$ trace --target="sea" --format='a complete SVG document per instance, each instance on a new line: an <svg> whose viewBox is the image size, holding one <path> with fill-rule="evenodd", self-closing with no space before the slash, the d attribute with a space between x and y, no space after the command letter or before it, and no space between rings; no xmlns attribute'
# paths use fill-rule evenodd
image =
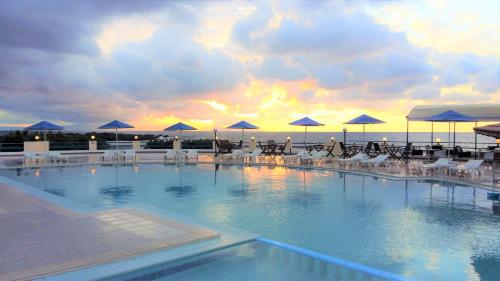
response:
<svg viewBox="0 0 500 281"><path fill-rule="evenodd" d="M264 142L270 140L280 143L285 142L289 136L294 143L303 143L305 139L304 132L266 132L255 130L245 130L244 137L245 142L248 142L252 136L258 141ZM388 143L398 145L402 145L406 143L406 132L365 132L365 141L382 142L385 137ZM447 146L448 136L448 132L434 132L432 139L430 132L409 132L409 141L416 145L424 145L429 144L433 138L436 144L436 139L440 139L443 146ZM307 143L322 143L329 142L333 136L338 141L344 141L344 132L307 132ZM467 148L474 148L475 134L472 132L457 132L455 135L455 144ZM182 139L214 139L214 131L182 131ZM240 141L242 136L241 131L227 131L226 130L217 132L218 139L227 139L233 141ZM351 132L347 131L345 137L347 143L363 143L363 132ZM484 148L495 145L495 139L487 136L477 135L478 148ZM139 131L135 132L128 132L135 134L149 133L172 137L179 136L179 132L164 132L166 131L150 132ZM450 136L450 145L453 145L453 131Z"/></svg>

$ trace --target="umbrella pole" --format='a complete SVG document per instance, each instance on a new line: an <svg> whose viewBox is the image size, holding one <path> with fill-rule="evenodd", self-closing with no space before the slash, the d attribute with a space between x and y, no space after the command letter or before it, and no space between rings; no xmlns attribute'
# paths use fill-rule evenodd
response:
<svg viewBox="0 0 500 281"><path fill-rule="evenodd" d="M47 130L45 130L43 131L44 137L44 141L46 141L46 134Z"/></svg>
<svg viewBox="0 0 500 281"><path fill-rule="evenodd" d="M363 124L363 145L365 142L365 124Z"/></svg>
<svg viewBox="0 0 500 281"><path fill-rule="evenodd" d="M307 126L305 126L304 139L304 148L306 148L307 138Z"/></svg>
<svg viewBox="0 0 500 281"><path fill-rule="evenodd" d="M433 138L434 140L433 136L433 132L434 134L433 129L433 123L435 122L431 122L431 142L430 142L432 147L433 143Z"/></svg>
<svg viewBox="0 0 500 281"><path fill-rule="evenodd" d="M474 159L477 159L477 133L474 129L475 136L474 149ZM475 127L477 127L477 120L475 123Z"/></svg>
<svg viewBox="0 0 500 281"><path fill-rule="evenodd" d="M454 122L453 125L454 132L453 135L453 148L455 148L456 144L456 122Z"/></svg>
<svg viewBox="0 0 500 281"><path fill-rule="evenodd" d="M244 140L244 129L242 129L241 139L243 143ZM242 146L243 146L243 145L242 144Z"/></svg>
<svg viewBox="0 0 500 281"><path fill-rule="evenodd" d="M448 133L448 148L447 152L448 166L448 175L450 175L450 155L451 153L450 148L451 132L451 122L448 122L448 130L449 128Z"/></svg>
<svg viewBox="0 0 500 281"><path fill-rule="evenodd" d="M115 150L118 150L118 141L117 128L115 128Z"/></svg>

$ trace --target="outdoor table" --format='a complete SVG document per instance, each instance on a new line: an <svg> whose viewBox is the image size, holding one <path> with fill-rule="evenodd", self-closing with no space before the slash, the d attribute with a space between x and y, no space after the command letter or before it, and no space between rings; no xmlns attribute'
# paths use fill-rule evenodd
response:
<svg viewBox="0 0 500 281"><path fill-rule="evenodd" d="M277 146L276 144L268 144L266 145L262 145L262 153L269 156L274 155L276 154L276 150Z"/></svg>
<svg viewBox="0 0 500 281"><path fill-rule="evenodd" d="M401 146L388 146L387 145L386 150L390 156L390 158L397 160L401 160L401 159L405 158L405 152L404 154L405 147Z"/></svg>
<svg viewBox="0 0 500 281"><path fill-rule="evenodd" d="M347 151L349 155L349 157L352 157L356 155L363 150L363 146L353 145L347 147Z"/></svg>

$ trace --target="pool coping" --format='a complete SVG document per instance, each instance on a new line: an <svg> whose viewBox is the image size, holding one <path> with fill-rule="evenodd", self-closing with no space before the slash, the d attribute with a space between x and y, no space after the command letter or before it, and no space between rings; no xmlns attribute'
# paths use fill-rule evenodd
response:
<svg viewBox="0 0 500 281"><path fill-rule="evenodd" d="M138 203L128 205L126 209L137 209L148 214L175 220L197 227L210 229L218 233L218 238L196 241L187 245L185 244L165 249L154 250L149 252L102 263L89 265L68 271L58 272L33 279L39 281L82 280L92 280L106 278L110 278L114 275L119 275L179 259L186 258L239 245L253 241L261 236L244 230L228 228L224 230L217 226L207 223L200 223L194 218L171 211L161 209ZM109 207L100 208L88 206L79 202L58 196L23 183L0 175L0 182L5 184L19 191L56 205L81 214L103 211L112 209L117 210L123 208Z"/></svg>

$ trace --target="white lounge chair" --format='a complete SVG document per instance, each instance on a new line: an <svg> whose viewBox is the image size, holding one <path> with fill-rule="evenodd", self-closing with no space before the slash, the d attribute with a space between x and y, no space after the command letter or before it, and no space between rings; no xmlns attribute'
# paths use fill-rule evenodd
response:
<svg viewBox="0 0 500 281"><path fill-rule="evenodd" d="M377 167L384 163L389 157L389 155L387 154L380 154L375 157L376 158L370 159L364 159L359 162L362 164L369 164L373 166L371 167Z"/></svg>
<svg viewBox="0 0 500 281"><path fill-rule="evenodd" d="M177 160L178 154L176 150L172 149L167 149L167 151L165 155L164 154L164 159L165 161L172 160Z"/></svg>
<svg viewBox="0 0 500 281"><path fill-rule="evenodd" d="M198 159L198 155L199 157L197 150L193 149L189 149L187 152L187 154L185 156L187 160L195 160L197 161Z"/></svg>
<svg viewBox="0 0 500 281"><path fill-rule="evenodd" d="M423 164L422 167L424 170L431 169L438 169L448 167L454 165L454 162L447 158L440 158L433 163L427 164Z"/></svg>
<svg viewBox="0 0 500 281"><path fill-rule="evenodd" d="M260 148L256 148L253 152L249 153L245 153L241 156L243 159L243 160L256 161L257 158L262 155L262 150Z"/></svg>
<svg viewBox="0 0 500 281"><path fill-rule="evenodd" d="M310 155L307 151L303 150L300 150L298 153L290 155L286 155L282 157L285 164L288 163L294 163L298 161L301 157L310 156Z"/></svg>
<svg viewBox="0 0 500 281"><path fill-rule="evenodd" d="M368 160L369 158L370 157L362 152L359 152L359 153L353 156L353 157L342 159L336 159L341 163L351 163L351 164L359 162L364 160Z"/></svg>
<svg viewBox="0 0 500 281"><path fill-rule="evenodd" d="M117 157L117 151L115 150L105 150L102 156L102 161L114 161Z"/></svg>
<svg viewBox="0 0 500 281"><path fill-rule="evenodd" d="M320 161L322 164L324 161L325 156L326 158L327 152L327 151L322 150L320 151L316 151L311 154L313 155L309 155L301 156L299 159L299 160L301 164L305 162L310 162L314 163L314 161Z"/></svg>
<svg viewBox="0 0 500 281"><path fill-rule="evenodd" d="M484 160L468 160L467 162L462 165L458 166L451 167L450 169L451 171L464 173L465 172L469 173L470 175L474 172L477 171L478 175L480 175L480 166L482 165L483 161Z"/></svg>
<svg viewBox="0 0 500 281"><path fill-rule="evenodd" d="M135 150L131 149L127 149L127 151L126 149L123 155L124 159L124 161L130 160L135 161L137 160L137 155Z"/></svg>
<svg viewBox="0 0 500 281"><path fill-rule="evenodd" d="M239 149L237 149L232 152L233 153L226 154L222 154L221 157L224 160L228 160L232 159L233 160L240 159L244 153L243 154L243 150Z"/></svg>

